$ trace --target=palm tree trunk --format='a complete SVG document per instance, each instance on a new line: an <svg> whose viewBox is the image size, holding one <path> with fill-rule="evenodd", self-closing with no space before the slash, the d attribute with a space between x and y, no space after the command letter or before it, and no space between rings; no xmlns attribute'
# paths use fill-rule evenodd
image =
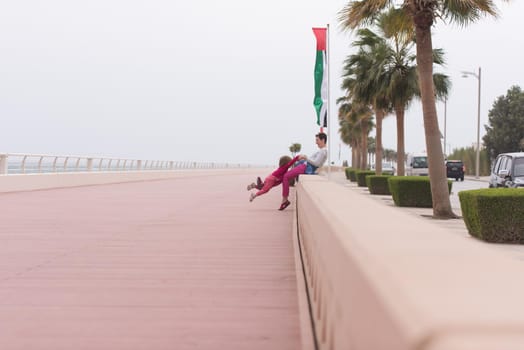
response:
<svg viewBox="0 0 524 350"><path fill-rule="evenodd" d="M359 140L356 137L355 140L355 164L354 168L359 169L360 169L361 159L361 148Z"/></svg>
<svg viewBox="0 0 524 350"><path fill-rule="evenodd" d="M395 106L395 110L397 127L397 176L405 176L405 147L404 124L404 120L405 110L404 106Z"/></svg>
<svg viewBox="0 0 524 350"><path fill-rule="evenodd" d="M362 129L362 152L361 157L362 155L361 168L362 170L366 170L367 166L368 146L367 138L368 136L368 130L366 126L363 126Z"/></svg>
<svg viewBox="0 0 524 350"><path fill-rule="evenodd" d="M356 144L354 143L352 143L351 148L351 167L355 169L356 169L357 161L357 155Z"/></svg>
<svg viewBox="0 0 524 350"><path fill-rule="evenodd" d="M380 109L375 110L376 118L376 138L375 142L376 146L375 163L375 171L377 175L382 175L382 160L383 156L382 139L382 123L384 116L384 111Z"/></svg>
<svg viewBox="0 0 524 350"><path fill-rule="evenodd" d="M420 18L415 18L416 28L416 38L417 62L423 112L426 145L433 206L433 216L440 219L453 218L457 217L452 210L450 202L449 193L442 149L435 102L433 78L433 65L431 29L432 20L428 22L428 17L422 17Z"/></svg>
<svg viewBox="0 0 524 350"><path fill-rule="evenodd" d="M357 169L361 170L362 169L361 165L362 163L362 148L360 142L357 142Z"/></svg>

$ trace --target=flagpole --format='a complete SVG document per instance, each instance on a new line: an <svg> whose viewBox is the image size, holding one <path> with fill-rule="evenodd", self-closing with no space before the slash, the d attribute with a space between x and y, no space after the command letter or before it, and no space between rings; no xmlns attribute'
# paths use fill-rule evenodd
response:
<svg viewBox="0 0 524 350"><path fill-rule="evenodd" d="M329 55L328 51L329 43L329 38L328 34L329 24L324 28L312 27L316 40L316 47L317 51L316 55L314 72L315 82L315 96L313 102L316 111L317 119L317 123L320 127L320 132L324 132L323 127L327 128L326 132L329 138L331 137L330 133L329 110L330 103L329 102ZM331 160L329 142L325 145L327 153L328 167L327 173L329 178L331 168Z"/></svg>
<svg viewBox="0 0 524 350"><path fill-rule="evenodd" d="M329 27L329 23L326 26L326 60L327 76L326 74L327 80L327 118L326 116L327 121L328 135L329 141L326 146L327 146L328 158L328 179L330 178L331 168L331 160L330 143L333 142L331 131L331 122L330 118L331 114L330 105L330 52Z"/></svg>

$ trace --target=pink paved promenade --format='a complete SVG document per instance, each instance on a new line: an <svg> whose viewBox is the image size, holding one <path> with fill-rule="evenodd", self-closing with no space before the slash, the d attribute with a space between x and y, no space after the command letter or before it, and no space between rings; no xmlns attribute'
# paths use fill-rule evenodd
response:
<svg viewBox="0 0 524 350"><path fill-rule="evenodd" d="M0 350L75 350L124 349L128 350L187 349L300 349L299 316L291 231L294 209L278 212L280 188L250 204L245 186L255 173L246 173L239 175L204 176L156 181L0 194Z"/></svg>

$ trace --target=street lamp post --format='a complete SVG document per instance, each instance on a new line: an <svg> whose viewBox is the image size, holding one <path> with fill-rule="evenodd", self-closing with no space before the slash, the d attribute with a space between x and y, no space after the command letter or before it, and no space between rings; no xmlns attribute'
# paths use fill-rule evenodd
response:
<svg viewBox="0 0 524 350"><path fill-rule="evenodd" d="M480 116L481 94L481 67L478 68L478 73L466 71L462 71L462 77L466 78L470 75L475 77L478 81L478 103L477 124L477 134L476 157L476 161L475 176L478 180L479 176L480 151Z"/></svg>

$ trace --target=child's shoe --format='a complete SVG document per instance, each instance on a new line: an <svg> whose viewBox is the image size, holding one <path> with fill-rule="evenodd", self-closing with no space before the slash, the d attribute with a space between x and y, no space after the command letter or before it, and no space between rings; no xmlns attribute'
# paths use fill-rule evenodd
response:
<svg viewBox="0 0 524 350"><path fill-rule="evenodd" d="M264 184L264 181L263 183L260 177L257 177L257 182L256 187L259 191L260 190L263 188Z"/></svg>
<svg viewBox="0 0 524 350"><path fill-rule="evenodd" d="M291 204L289 200L285 200L287 201L283 202L278 210L280 210L281 211L285 209Z"/></svg>

